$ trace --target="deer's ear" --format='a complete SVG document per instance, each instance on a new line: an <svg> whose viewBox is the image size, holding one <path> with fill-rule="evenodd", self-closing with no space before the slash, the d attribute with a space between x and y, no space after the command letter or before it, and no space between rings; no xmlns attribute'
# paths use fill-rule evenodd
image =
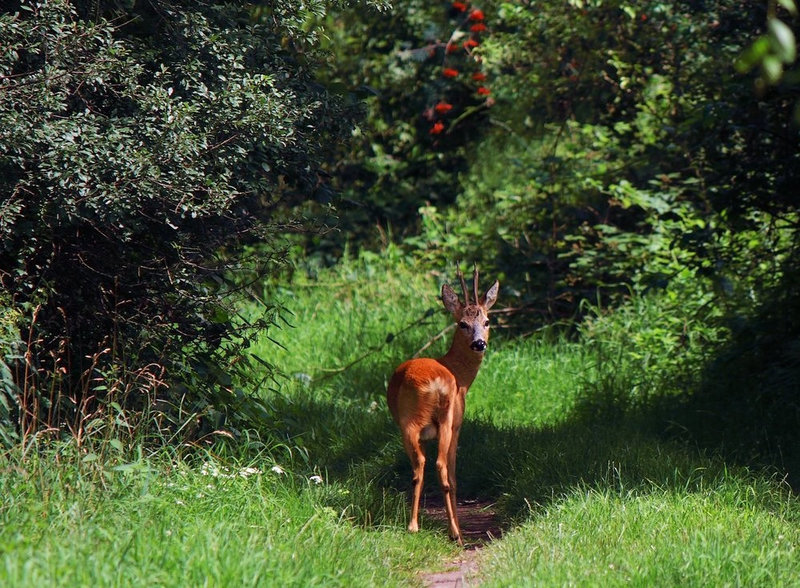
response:
<svg viewBox="0 0 800 588"><path fill-rule="evenodd" d="M460 312L463 307L459 300L457 295L448 284L444 284L442 287L442 298L443 304L446 310L455 315Z"/></svg>
<svg viewBox="0 0 800 588"><path fill-rule="evenodd" d="M498 293L499 287L499 282L495 281L493 285L488 289L483 298L480 304L487 310L493 306L496 301Z"/></svg>

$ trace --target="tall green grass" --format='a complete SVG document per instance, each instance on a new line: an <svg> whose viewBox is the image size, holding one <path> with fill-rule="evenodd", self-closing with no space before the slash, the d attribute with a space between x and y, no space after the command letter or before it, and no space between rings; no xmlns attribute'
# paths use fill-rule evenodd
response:
<svg viewBox="0 0 800 588"><path fill-rule="evenodd" d="M512 340L506 341L495 337L474 386L468 394L468 408L470 416L490 421L496 425L539 427L550 426L564 421L573 410L593 360L591 355L583 345L560 338Z"/></svg>
<svg viewBox="0 0 800 588"><path fill-rule="evenodd" d="M3 507L0 511L0 584L4 586L351 586L400 585L409 582L415 569L435 563L453 548L431 533L409 538L400 525L384 527L379 532L352 524L349 510L330 505L347 502L347 496L358 491L358 482L348 485L330 483L321 477L302 477L267 460L245 466L230 460L221 461L209 454L190 465L173 457L161 455L115 465L87 462L64 446L57 457L50 449L31 459L6 459L0 480Z"/></svg>
<svg viewBox="0 0 800 588"><path fill-rule="evenodd" d="M800 543L796 504L767 481L728 476L696 490L658 489L645 493L577 488L545 508L537 509L523 525L491 548L484 559L481 576L487 586L796 586L798 575L798 547Z"/></svg>
<svg viewBox="0 0 800 588"><path fill-rule="evenodd" d="M0 585L236 585L357 586L419 584L418 570L435 568L458 552L439 523L423 519L419 536L405 533L410 467L385 404L385 382L399 363L426 345L425 355L438 356L449 346L448 319L437 298L445 273L424 271L388 252L387 257L365 254L327 270L297 271L289 284L265 284L262 297L287 305L286 328L268 330L251 350L264 362L282 367L283 374L250 391L264 401L267 416L249 434L227 444L160 451L154 454L109 442L100 449L68 443L11 452L0 466ZM707 443L701 448L679 434L681 410L701 353L692 347L679 359L662 356L675 347L671 339L656 345L662 303L638 299L632 308L602 315L579 337L571 339L547 334L517 340L496 328L483 368L469 392L458 457L459 497L493 500L504 516L506 535L482 551L478 575L488 585L788 585L799 576L800 506L778 472L758 470ZM425 489L439 493L430 458ZM679 368L679 386L669 386L670 369Z"/></svg>

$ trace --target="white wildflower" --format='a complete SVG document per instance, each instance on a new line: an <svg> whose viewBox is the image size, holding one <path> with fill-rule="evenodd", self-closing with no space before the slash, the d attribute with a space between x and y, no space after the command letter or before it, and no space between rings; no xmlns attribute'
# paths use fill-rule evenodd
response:
<svg viewBox="0 0 800 588"><path fill-rule="evenodd" d="M252 475L261 474L262 472L258 468L252 467L244 467L239 472L239 477L248 477Z"/></svg>
<svg viewBox="0 0 800 588"><path fill-rule="evenodd" d="M226 478L232 478L236 476L230 473L230 469L226 467L221 467L212 463L208 462L203 464L200 471L201 475L205 475L213 477Z"/></svg>
<svg viewBox="0 0 800 588"><path fill-rule="evenodd" d="M316 484L321 484L323 483L323 479L318 475L312 475L308 480Z"/></svg>
<svg viewBox="0 0 800 588"><path fill-rule="evenodd" d="M274 465L271 469L271 471L279 475L281 475L285 474L285 470L278 465Z"/></svg>

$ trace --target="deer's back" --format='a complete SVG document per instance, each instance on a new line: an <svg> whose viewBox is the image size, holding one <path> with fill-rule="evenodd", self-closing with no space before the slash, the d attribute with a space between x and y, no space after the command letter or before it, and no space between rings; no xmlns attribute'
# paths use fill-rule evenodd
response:
<svg viewBox="0 0 800 588"><path fill-rule="evenodd" d="M421 429L430 424L438 422L438 414L440 410L445 409L453 399L457 389L456 378L448 369L437 360L428 358L419 358L407 361L400 365L394 373L388 385L387 398L390 411L396 423L401 426L414 423Z"/></svg>

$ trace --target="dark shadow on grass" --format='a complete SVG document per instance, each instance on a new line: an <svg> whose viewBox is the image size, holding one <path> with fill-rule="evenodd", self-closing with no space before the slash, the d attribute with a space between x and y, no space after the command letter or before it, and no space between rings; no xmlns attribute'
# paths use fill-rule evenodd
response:
<svg viewBox="0 0 800 588"><path fill-rule="evenodd" d="M659 428L670 438L680 439L720 455L729 462L750 466L771 468L783 475L796 492L800 487L800 279L793 275L750 319L734 321L732 340L707 363L702 380L694 391L679 398L658 399L637 412L651 428Z"/></svg>
<svg viewBox="0 0 800 588"><path fill-rule="evenodd" d="M754 318L741 324L731 344L709 360L703 380L692 392L679 397L650 398L645 404L631 405L620 399L629 397L626 381L610 379L613 390L584 389L576 409L562 421L549 427L501 426L470 414L469 403L460 441L457 472L459 501L485 501L499 504L507 526L573 491L588 488L621 493L658 491L702 491L739 466L772 468L779 480L785 473L796 488L800 470L800 325L800 287L783 293ZM281 436L307 447L310 467L324 470L332 482L361 478L365 495L334 498L337 507L350 507L358 523L404 525L403 517L385 506L387 489L395 501L406 501L412 472L385 403L384 386L391 368L366 361L314 385L314 389L272 402ZM440 494L435 472L436 446L429 443L425 480L425 494L434 502ZM442 524L429 520L422 525L440 529Z"/></svg>
<svg viewBox="0 0 800 588"><path fill-rule="evenodd" d="M598 411L595 417L578 412L553 427L500 427L487 420L468 417L460 437L457 473L459 503L477 502L494 504L502 515L496 524L503 533L513 524L575 490L590 488L621 493L661 491L698 491L713 484L713 480L727 473L727 463L683 441L667 438L663 426L653 427L653 414L610 418L607 411ZM288 438L299 439L308 450L310 465L324 470L329 481L351 483L355 477L363 482L358 494L332 495L330 504L339 511L347 511L357 524L405 526L407 513L386 507L386 500L407 504L412 470L401 445L399 432L389 416L383 396L321 400L311 393L289 399L278 411L284 415L282 425ZM435 470L436 443L428 443L425 479L425 499L437 504L440 492ZM445 534L445 527L435 516L422 519L422 528L439 529Z"/></svg>

